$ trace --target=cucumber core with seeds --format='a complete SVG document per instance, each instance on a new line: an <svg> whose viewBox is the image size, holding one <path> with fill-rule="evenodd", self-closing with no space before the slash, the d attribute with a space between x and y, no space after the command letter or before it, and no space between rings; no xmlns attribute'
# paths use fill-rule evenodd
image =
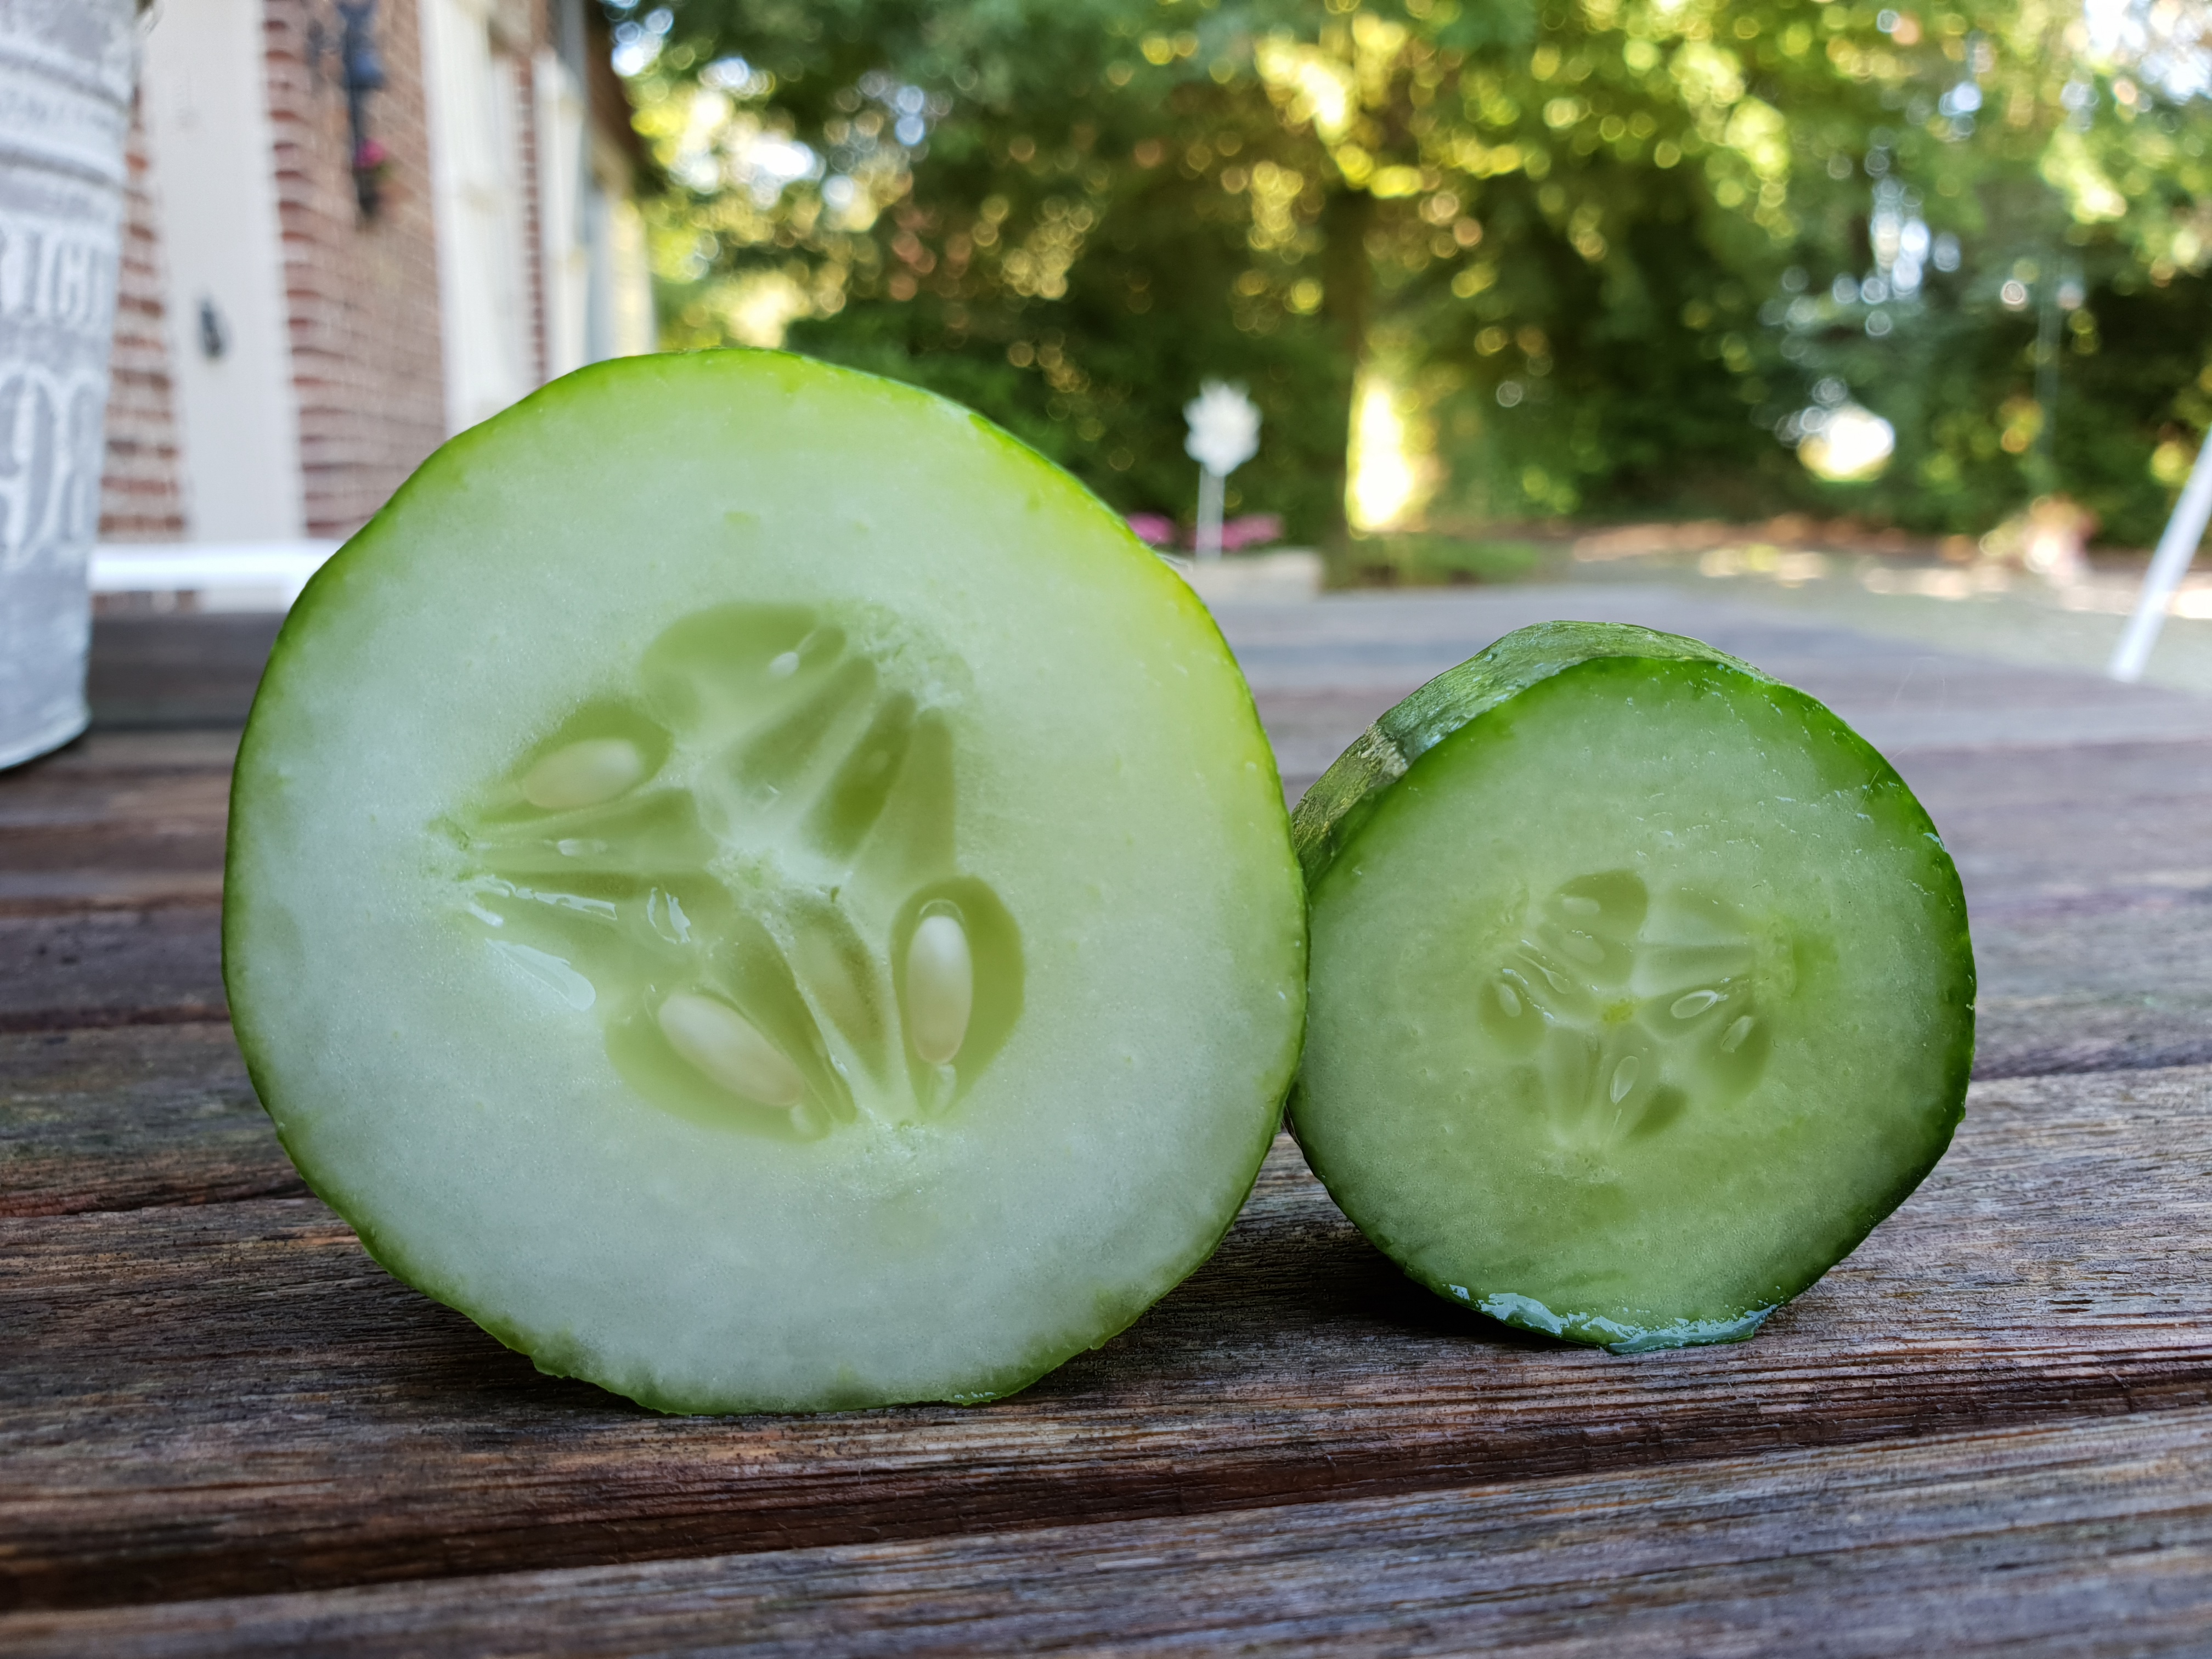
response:
<svg viewBox="0 0 2212 1659"><path fill-rule="evenodd" d="M1003 1395L1118 1330L1205 1257L1234 1217L1272 1138L1303 1029L1303 901L1274 763L1234 659L1188 587L1069 477L964 410L907 387L771 353L628 359L574 374L444 447L316 578L287 620L258 695L236 771L226 896L225 973L241 1047L288 1151L380 1261L538 1361L670 1411L811 1409Z"/></svg>
<svg viewBox="0 0 2212 1659"><path fill-rule="evenodd" d="M1932 823L1890 765L1820 703L1698 642L1625 625L1559 623L1519 630L1413 694L1355 743L1300 801L1293 831L1309 884L1312 951L1308 1043L1291 1118L1307 1158L1343 1209L1376 1244L1437 1293L1522 1328L1626 1352L1741 1339L1851 1250L1936 1163L1960 1116L1972 1046L1974 969L1960 880Z"/></svg>

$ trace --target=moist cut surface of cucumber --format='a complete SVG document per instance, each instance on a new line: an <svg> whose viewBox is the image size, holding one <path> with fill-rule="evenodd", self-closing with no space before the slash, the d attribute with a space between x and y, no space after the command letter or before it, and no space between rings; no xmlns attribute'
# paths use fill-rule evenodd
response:
<svg viewBox="0 0 2212 1659"><path fill-rule="evenodd" d="M1291 1115L1306 1157L1345 1211L1377 1245L1437 1293L1517 1326L1626 1352L1741 1339L1850 1251L1933 1167L1959 1121L1972 1054L1974 969L1956 871L1926 815L1887 762L1816 702L1696 641L1621 625L1559 623L1520 630L1413 694L1352 747L1301 801L1293 825L1310 893L1310 1032Z"/></svg>
<svg viewBox="0 0 2212 1659"><path fill-rule="evenodd" d="M383 1264L537 1360L668 1411L808 1409L1002 1395L1115 1333L1205 1258L1234 1216L1272 1137L1303 1029L1304 912L1274 764L1236 664L1187 586L1072 479L963 410L907 387L771 353L631 359L580 371L445 446L316 578L287 621L254 708L235 778L225 920L225 979L251 1073L292 1157Z"/></svg>

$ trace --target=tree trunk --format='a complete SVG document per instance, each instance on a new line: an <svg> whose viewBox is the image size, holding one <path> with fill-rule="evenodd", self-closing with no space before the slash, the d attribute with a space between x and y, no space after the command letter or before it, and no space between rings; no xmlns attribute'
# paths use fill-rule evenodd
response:
<svg viewBox="0 0 2212 1659"><path fill-rule="evenodd" d="M1324 315L1334 326L1339 362L1331 394L1335 404L1334 428L1342 434L1328 539L1338 550L1348 547L1350 535L1346 496L1358 375L1364 358L1372 284L1371 263L1366 243L1373 216L1373 198L1366 192L1339 185L1328 195L1319 223L1323 235Z"/></svg>

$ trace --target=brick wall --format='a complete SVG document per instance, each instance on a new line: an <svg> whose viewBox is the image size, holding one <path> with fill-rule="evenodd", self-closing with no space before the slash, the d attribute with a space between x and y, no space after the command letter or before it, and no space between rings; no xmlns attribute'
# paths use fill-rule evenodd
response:
<svg viewBox="0 0 2212 1659"><path fill-rule="evenodd" d="M446 435L438 282L419 21L416 0L383 0L374 33L389 84L369 99L369 132L391 155L378 214L364 219L356 202L346 100L334 52L310 63L310 22L319 15L330 32L336 9L301 0L264 0L266 66L308 535L341 537L358 527Z"/></svg>
<svg viewBox="0 0 2212 1659"><path fill-rule="evenodd" d="M517 132L520 140L519 175L524 185L521 222L531 313L531 366L534 376L541 382L548 377L547 273L541 251L544 246L543 204L540 197L535 49L541 42L534 38L514 56Z"/></svg>
<svg viewBox="0 0 2212 1659"><path fill-rule="evenodd" d="M447 434L440 290L419 0L380 0L374 28L388 83L368 99L368 134L389 153L378 212L364 216L356 198L347 103L336 51L337 9L325 0L259 0L292 382L297 404L306 534L343 538L364 522ZM164 319L159 175L134 125L102 495L104 539L179 540L190 532L185 475L168 350L196 349L195 319ZM547 276L544 264L533 54L554 39L553 8L544 0L493 0L491 29L511 79L523 306L536 378L548 372ZM593 84L594 111L627 137L625 103ZM603 27L591 36L599 58L607 50ZM612 87L611 71L599 64L594 72Z"/></svg>
<svg viewBox="0 0 2212 1659"><path fill-rule="evenodd" d="M185 532L176 416L165 330L161 255L143 125L134 112L127 152L128 172L110 386L106 420L106 455L101 485L100 538L103 540L145 542L178 539Z"/></svg>

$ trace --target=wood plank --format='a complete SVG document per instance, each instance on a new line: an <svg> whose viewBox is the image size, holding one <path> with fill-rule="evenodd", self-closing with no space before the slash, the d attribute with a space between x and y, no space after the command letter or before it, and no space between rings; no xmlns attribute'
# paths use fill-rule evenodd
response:
<svg viewBox="0 0 2212 1659"><path fill-rule="evenodd" d="M2092 674L2009 664L1822 624L1802 612L1728 599L1674 584L1599 581L1402 594L1347 593L1304 605L1220 605L1215 614L1257 695L1339 693L1377 711L1516 627L1559 617L1633 623L1701 638L1820 698L1893 757L1919 750L2212 738L2212 701L2154 687L2120 685ZM1318 773L1358 728L1285 752L1287 773Z"/></svg>
<svg viewBox="0 0 2212 1659"><path fill-rule="evenodd" d="M2212 963L2199 945L2212 913L2212 743L1941 752L1907 757L1908 770L1948 835L1966 882L1982 971L1984 1020L1978 1075L1996 1076L2197 1063L2212 1059ZM222 1018L225 1006L220 974L221 827L214 795L202 794L207 819L189 834L53 830L48 871L0 874L0 1030L42 1030L133 1021ZM28 817L42 808L15 805L19 779L0 783L0 812ZM6 888L52 881L75 892L8 898ZM155 868L178 847L182 867ZM121 866L103 861L102 848L120 848ZM69 869L72 845L86 850L83 862Z"/></svg>
<svg viewBox="0 0 2212 1659"><path fill-rule="evenodd" d="M0 1007L0 1215L40 1215L298 1194L304 1190L257 1101L219 1005L191 1002L147 1007L82 1006L13 1016ZM2201 1004L2185 997L2101 999L2086 995L1985 1001L1977 1075L1985 1079L2140 1069L2212 1060L2212 1027ZM209 918L202 963L208 991L218 996L212 918Z"/></svg>
<svg viewBox="0 0 2212 1659"><path fill-rule="evenodd" d="M1251 683L1294 799L1377 714L1424 682L1516 627L1557 617L1634 622L1707 640L1820 698L1914 776L1905 757L1924 751L2212 740L2212 702L2158 688L2120 685L2092 675L2011 665L1819 624L1786 611L1722 600L1665 585L1600 583L1537 586L1461 593L1336 595L1314 605L1220 606L1216 613Z"/></svg>
<svg viewBox="0 0 2212 1659"><path fill-rule="evenodd" d="M385 1278L334 1218L305 1199L0 1222L0 1606L100 1605L1125 1518L1561 1474L2212 1401L2212 1189L2195 1177L2212 1162L2212 1069L1980 1085L1958 1144L1927 1184L1857 1255L1744 1346L1622 1358L1510 1334L1411 1287L1343 1221L1285 1145L1216 1259L1128 1332L1015 1399L981 1409L913 1408L816 1418L659 1419L579 1383L545 1379L462 1320Z"/></svg>
<svg viewBox="0 0 2212 1659"><path fill-rule="evenodd" d="M2000 748L1925 750L1903 756L1899 769L1935 817L1967 877L1994 894L2078 890L2081 883L2121 876L2182 872L2197 885L2212 881L2212 739L2092 744L2014 744Z"/></svg>
<svg viewBox="0 0 2212 1659"><path fill-rule="evenodd" d="M81 908L219 902L230 773L238 733L225 730L91 734L67 749L0 776L0 916L58 914Z"/></svg>
<svg viewBox="0 0 2212 1659"><path fill-rule="evenodd" d="M66 906L57 914L0 912L0 1033L48 1031L90 1027L228 1019L221 971L221 913L216 903L180 903L97 908Z"/></svg>
<svg viewBox="0 0 2212 1659"><path fill-rule="evenodd" d="M2212 744L2142 744L2044 750L1936 751L1907 758L1921 789L1948 828L1972 897L1984 989L1978 1075L1987 1078L2191 1064L2212 1060L2212 959L2202 950L2212 894ZM40 1033L223 1019L218 914L212 902L141 904L0 898L0 1032ZM36 1044L10 1062L15 1085L52 1098L42 1110L84 1115L83 1133L47 1139L36 1165L16 1164L23 1201L42 1212L289 1191L281 1156L257 1117L201 1119L190 1086L172 1111L143 1090L102 1105L106 1073L72 1078L80 1049ZM65 772L87 779L93 800L122 799L149 777L221 778L234 733L105 735L0 784L0 823L33 820L58 810L23 784ZM220 823L203 842L208 888L219 887ZM197 1157L210 1183L201 1194L177 1183ZM187 1155L196 1124L218 1144ZM220 787L198 796L202 812L220 812ZM44 1066L46 1081L33 1085L24 1066Z"/></svg>
<svg viewBox="0 0 2212 1659"><path fill-rule="evenodd" d="M216 727L111 730L96 727L71 744L9 771L3 780L9 789L34 781L43 785L75 781L96 783L202 771L229 774L241 733L236 725Z"/></svg>
<svg viewBox="0 0 2212 1659"><path fill-rule="evenodd" d="M157 771L94 772L35 769L0 787L0 905L21 910L27 901L192 898L209 902L220 896L229 781L228 769L181 768Z"/></svg>
<svg viewBox="0 0 2212 1659"><path fill-rule="evenodd" d="M259 1106L219 1006L191 1003L145 1008L78 1007L13 1017L0 1010L0 1215L40 1215L298 1194L305 1191ZM1985 1000L1977 1075L1984 1079L2147 1069L2148 1066L2196 1064L2212 1058L2212 1024L2200 1003L2189 1000L2079 996ZM204 945L210 964L216 946L210 925ZM24 1018L23 1030L8 1030L10 1018Z"/></svg>
<svg viewBox="0 0 2212 1659"><path fill-rule="evenodd" d="M2212 744L2193 741L1917 753L1901 757L1901 769L1941 826L1966 884L1983 988L1978 1075L1997 1077L2212 1060L2212 954L2204 950L2212 905Z"/></svg>
<svg viewBox="0 0 2212 1659"><path fill-rule="evenodd" d="M0 1036L0 1215L25 1216L303 1194L307 1188L278 1144L247 1078L227 1023L214 1023Z"/></svg>
<svg viewBox="0 0 2212 1659"><path fill-rule="evenodd" d="M220 972L220 906L229 775L239 733L221 730L94 732L63 750L0 776L0 1034L228 1018Z"/></svg>
<svg viewBox="0 0 2212 1659"><path fill-rule="evenodd" d="M1637 1471L1181 1517L116 1610L0 1617L0 1648L26 1659L96 1653L123 1659L313 1653L331 1659L406 1659L427 1655L696 1651L832 1656L994 1652L1398 1655L1492 1653L1760 1659L1781 1652L1891 1658L1899 1654L2121 1655L2203 1652L2212 1614L2212 1412L2190 1411Z"/></svg>
<svg viewBox="0 0 2212 1659"><path fill-rule="evenodd" d="M1401 689L1517 623L1544 614L1618 615L1702 632L1829 695L1854 719L1902 709L2009 720L1999 749L1907 750L1899 759L1952 840L1968 884L1984 964L1983 1076L2193 1063L2212 1059L2212 964L2194 947L2212 891L2212 852L2200 830L2212 805L2212 707L2176 694L1947 656L1671 589L1630 583L1415 596L1352 596L1307 605L1230 607L1223 621L1250 664L1292 788L1302 787L1298 751L1321 746L1315 769ZM215 916L146 921L147 980L141 985L119 922L72 919L76 910L212 906L219 897L223 800L217 775L235 734L106 732L0 781L0 1030L53 1030L118 1022L220 1017ZM178 675L213 638L235 654L252 641L201 628L221 618L131 619L138 656ZM2053 725L2082 707L2166 736L2160 741L2048 747ZM1396 678L1383 690L1331 684L1377 672Z"/></svg>
<svg viewBox="0 0 2212 1659"><path fill-rule="evenodd" d="M191 613L154 617L116 616L96 617L93 624L87 694L95 726L108 729L240 726L246 719L266 659L283 617L270 613Z"/></svg>
<svg viewBox="0 0 2212 1659"><path fill-rule="evenodd" d="M76 825L58 824L0 830L0 915L47 914L77 908L155 908L181 903L218 905L222 896L224 824L220 819L211 825L148 827L115 822Z"/></svg>

